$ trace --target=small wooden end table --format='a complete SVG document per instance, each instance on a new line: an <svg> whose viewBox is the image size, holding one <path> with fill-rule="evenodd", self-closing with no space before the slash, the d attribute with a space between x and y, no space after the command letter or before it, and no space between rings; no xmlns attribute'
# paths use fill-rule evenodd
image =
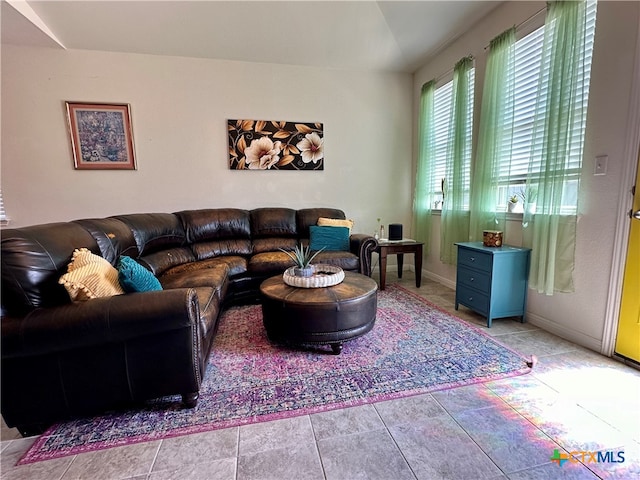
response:
<svg viewBox="0 0 640 480"><path fill-rule="evenodd" d="M386 277L387 255L392 254L397 254L398 278L402 278L403 258L405 253L413 253L416 279L416 287L419 288L421 284L421 277L423 254L423 247L424 243L411 240L390 241L386 240L379 240L378 245L375 251L379 254L380 280L380 289L384 290L386 286Z"/></svg>

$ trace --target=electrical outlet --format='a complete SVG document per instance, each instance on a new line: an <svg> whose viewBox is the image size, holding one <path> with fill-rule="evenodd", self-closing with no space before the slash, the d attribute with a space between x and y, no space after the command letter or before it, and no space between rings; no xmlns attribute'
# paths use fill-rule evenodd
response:
<svg viewBox="0 0 640 480"><path fill-rule="evenodd" d="M594 175L606 175L607 171L608 157L607 155L600 155L602 156L597 156L595 160L595 164Z"/></svg>

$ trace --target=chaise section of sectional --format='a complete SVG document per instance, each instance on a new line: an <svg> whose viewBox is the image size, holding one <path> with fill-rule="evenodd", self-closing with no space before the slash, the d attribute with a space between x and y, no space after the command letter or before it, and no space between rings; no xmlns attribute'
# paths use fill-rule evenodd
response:
<svg viewBox="0 0 640 480"><path fill-rule="evenodd" d="M71 302L68 293L57 281L65 272L75 249L85 248L114 261L123 252L137 257L138 247L132 243L132 231L115 218L52 224L5 230L2 236L2 353L1 374L2 414L8 425L18 427L23 434L36 433L57 420L91 414L167 395L181 395L186 406L195 406L210 347L205 341L213 336L221 309L213 287L175 289L96 298L82 302Z"/></svg>
<svg viewBox="0 0 640 480"><path fill-rule="evenodd" d="M190 288L112 296L47 308L35 309L23 318L5 318L2 325L2 414L8 425L15 426L24 434L38 433L54 421L97 413L169 395L181 395L185 406L195 406L205 366L200 360L202 324L212 324L218 313L210 302L202 312L200 306L202 300L214 296L211 288L196 289Z"/></svg>

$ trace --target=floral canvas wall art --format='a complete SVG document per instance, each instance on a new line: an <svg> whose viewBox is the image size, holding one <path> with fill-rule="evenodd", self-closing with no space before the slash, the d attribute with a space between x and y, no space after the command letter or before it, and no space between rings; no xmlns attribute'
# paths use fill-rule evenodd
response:
<svg viewBox="0 0 640 480"><path fill-rule="evenodd" d="M275 121L231 119L228 122L229 162L230 169L239 170L324 170L324 148L323 123L300 123L281 121Z"/></svg>

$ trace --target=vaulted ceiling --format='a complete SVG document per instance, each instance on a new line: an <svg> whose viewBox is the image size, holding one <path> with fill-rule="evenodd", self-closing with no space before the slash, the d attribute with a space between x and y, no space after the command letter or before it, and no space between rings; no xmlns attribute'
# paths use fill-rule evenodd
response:
<svg viewBox="0 0 640 480"><path fill-rule="evenodd" d="M46 1L2 0L1 21L2 43L35 46L221 59L321 67L385 71L412 72L502 2L492 1L155 1L151 0L135 1Z"/></svg>

